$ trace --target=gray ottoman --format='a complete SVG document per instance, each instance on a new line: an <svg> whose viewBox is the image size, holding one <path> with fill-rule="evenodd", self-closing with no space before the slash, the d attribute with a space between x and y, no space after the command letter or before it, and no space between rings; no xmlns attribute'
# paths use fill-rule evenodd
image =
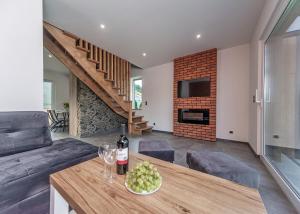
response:
<svg viewBox="0 0 300 214"><path fill-rule="evenodd" d="M196 152L188 152L186 159L189 168L193 169L212 175L226 179L248 187L254 188L258 188L260 181L260 177L258 173L255 169L251 168L239 160L237 160L228 155L221 152L212 152L208 151L202 152Z"/></svg>
<svg viewBox="0 0 300 214"><path fill-rule="evenodd" d="M173 162L174 160L174 149L169 145L167 141L159 140L143 140L139 142L139 153L156 158L162 160L170 162Z"/></svg>

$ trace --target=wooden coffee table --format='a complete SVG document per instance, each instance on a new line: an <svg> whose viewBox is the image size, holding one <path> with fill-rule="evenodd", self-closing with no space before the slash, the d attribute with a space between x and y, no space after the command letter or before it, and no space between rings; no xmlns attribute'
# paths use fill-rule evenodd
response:
<svg viewBox="0 0 300 214"><path fill-rule="evenodd" d="M266 213L262 200L257 190L245 187L226 180L209 175L177 165L139 154L130 154L130 167L135 165L139 161L147 160L156 165L163 179L161 189L157 192L148 196L141 196L133 194L127 191L124 185L125 176L121 176L117 175L113 184L109 183L102 177L103 169L103 161L97 158L85 162L56 173L50 176L51 190L51 213L58 214L67 214L69 211L69 204L78 214L83 213L91 214L98 213L179 213L252 213Z"/></svg>

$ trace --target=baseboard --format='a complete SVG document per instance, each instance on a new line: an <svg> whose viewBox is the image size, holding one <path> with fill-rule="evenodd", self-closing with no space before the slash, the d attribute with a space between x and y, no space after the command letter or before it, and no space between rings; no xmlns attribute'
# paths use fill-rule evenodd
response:
<svg viewBox="0 0 300 214"><path fill-rule="evenodd" d="M259 158L260 156L256 154L256 153L251 146L249 142L240 141L232 140L227 139L217 138L217 141L225 142L238 143L247 144L250 149L256 158Z"/></svg>
<svg viewBox="0 0 300 214"><path fill-rule="evenodd" d="M158 130L151 130L154 132L164 133L169 134L173 134L173 132L166 131Z"/></svg>
<svg viewBox="0 0 300 214"><path fill-rule="evenodd" d="M225 139L221 138L217 138L217 141L226 142L239 143L250 144L248 142L233 140Z"/></svg>

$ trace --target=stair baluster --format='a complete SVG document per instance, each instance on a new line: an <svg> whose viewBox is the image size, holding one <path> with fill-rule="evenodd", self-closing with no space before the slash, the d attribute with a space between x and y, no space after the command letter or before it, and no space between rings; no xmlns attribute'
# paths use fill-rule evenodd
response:
<svg viewBox="0 0 300 214"><path fill-rule="evenodd" d="M75 35L64 31L54 26L44 22L44 44L62 63L66 65L73 74L87 85L92 90L114 111L118 114L128 119L128 127L130 134L141 134L145 131L151 131L153 127L147 126L147 121L144 121L142 116L136 116L132 109L132 103L130 100L130 72L131 66L129 62L114 55L92 44L85 40L79 38ZM97 71L101 71L101 73L95 72ZM84 61L84 55L86 59Z"/></svg>

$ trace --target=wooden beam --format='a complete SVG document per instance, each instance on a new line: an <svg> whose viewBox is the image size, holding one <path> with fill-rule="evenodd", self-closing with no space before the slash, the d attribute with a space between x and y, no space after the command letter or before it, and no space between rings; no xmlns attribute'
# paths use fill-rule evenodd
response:
<svg viewBox="0 0 300 214"><path fill-rule="evenodd" d="M69 80L70 85L69 83L70 88L69 91L70 91L69 106L69 133L70 135L75 137L78 136L78 122L77 99L77 77L71 72ZM47 47L47 44L46 45Z"/></svg>

